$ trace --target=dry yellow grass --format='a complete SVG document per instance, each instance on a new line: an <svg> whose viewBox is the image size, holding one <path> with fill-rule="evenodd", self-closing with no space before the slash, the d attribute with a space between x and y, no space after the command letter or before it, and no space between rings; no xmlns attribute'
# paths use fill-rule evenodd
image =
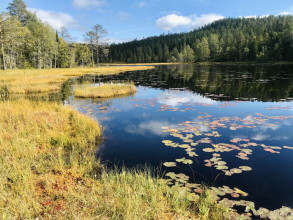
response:
<svg viewBox="0 0 293 220"><path fill-rule="evenodd" d="M129 64L125 63L103 63L102 66L155 66L166 65L170 65L183 64L181 63L127 63Z"/></svg>
<svg viewBox="0 0 293 220"><path fill-rule="evenodd" d="M167 185L166 181L152 176L148 171L107 171L96 161L94 156L97 145L98 138L101 134L100 126L94 120L71 109L55 103L32 102L25 100L0 102L0 219L134 219L196 219L200 218L201 213L214 219L223 219L224 210L218 208L214 201L203 199L197 204L187 200L186 195L190 192L177 186L172 188Z"/></svg>
<svg viewBox="0 0 293 220"><path fill-rule="evenodd" d="M133 83L127 84L113 84L107 83L109 84L105 84L97 86L90 86L90 85L78 88L75 88L74 92L74 96L80 98L106 98L124 95L127 95L134 94L137 90L134 84Z"/></svg>
<svg viewBox="0 0 293 220"><path fill-rule="evenodd" d="M92 119L70 108L56 103L27 101L20 98L14 101L0 102L0 219L7 219L204 219L224 219L228 212L220 207L212 200L202 197L198 203L187 201L188 190L178 186L169 187L166 180L153 177L148 171L110 171L103 168L95 158L95 153L101 133L101 129L98 123ZM70 77L93 73L100 74L114 74L126 71L150 69L154 67L130 67L112 67L64 69L40 70L10 70L6 72L0 71L0 84L8 84L12 93L17 93L21 96L26 93L35 93L59 90L61 84Z"/></svg>
<svg viewBox="0 0 293 220"><path fill-rule="evenodd" d="M10 92L20 94L39 93L56 91L60 90L62 83L71 77L76 77L81 76L87 74L104 75L117 74L122 72L140 70L145 70L155 68L154 66L137 66L133 65L131 66L116 66L106 67L104 66L96 68L82 68L60 69L49 69L39 70L35 69L31 70L19 70L17 69L4 71L0 69L0 85L8 85Z"/></svg>
<svg viewBox="0 0 293 220"><path fill-rule="evenodd" d="M42 103L30 102L26 100L19 100L21 101L5 102L0 103L0 196L0 215L2 219L6 216L10 218L22 218L31 219L42 214L47 212L46 207L47 201L59 207L59 203L63 203L63 198L59 191L59 187L66 187L66 182L63 186L59 186L58 179L54 178L56 174L72 176L80 176L92 171L89 165L94 159L95 148L97 139L101 134L100 126L93 120L69 108L57 104L49 103ZM71 184L70 179L68 183Z"/></svg>

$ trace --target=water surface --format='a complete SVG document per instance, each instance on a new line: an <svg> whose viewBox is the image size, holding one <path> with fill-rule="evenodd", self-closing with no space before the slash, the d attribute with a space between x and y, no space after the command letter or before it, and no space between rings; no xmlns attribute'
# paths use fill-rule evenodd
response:
<svg viewBox="0 0 293 220"><path fill-rule="evenodd" d="M132 96L103 100L85 100L70 98L67 102L79 110L96 118L105 129L104 141L97 154L109 167L114 166L134 167L145 164L156 168L160 167L167 171L182 172L190 176L190 181L203 182L211 186L219 186L226 185L232 188L237 187L250 194L246 199L255 202L257 207L261 206L271 209L275 209L285 206L293 207L293 150L284 146L293 147L293 101L293 66L287 65L256 65L252 66L222 65L205 66L191 65L175 65L173 66L160 66L153 70L130 72L115 76L98 77L97 82L113 82L134 81L138 88L138 92ZM250 166L253 170L228 176L213 166L208 168L204 160L213 158L213 153L203 152L204 148L213 148L213 144L230 144L243 149L250 149L252 153L247 155L248 160L236 156L242 150L234 150L227 152L218 152L226 163L229 169L241 166ZM201 143L191 148L199 156L189 157L184 148L167 146L161 141L170 140L179 144L188 144L201 142L208 137L211 143ZM192 142L184 142L180 138L172 136L172 132L167 132L165 127L179 129L179 133L184 135L193 134ZM175 160L184 157L190 159L194 162L190 166L177 162L177 168L167 168L161 165L165 162L176 162ZM194 135L189 129L194 127L200 135ZM220 135L210 136L214 130ZM221 127L218 123L226 125Z"/></svg>

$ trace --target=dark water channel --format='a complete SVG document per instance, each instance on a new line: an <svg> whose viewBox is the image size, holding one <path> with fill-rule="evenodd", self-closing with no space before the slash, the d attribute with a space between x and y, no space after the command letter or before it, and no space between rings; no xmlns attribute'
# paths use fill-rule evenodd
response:
<svg viewBox="0 0 293 220"><path fill-rule="evenodd" d="M103 100L84 100L71 98L66 102L82 112L90 115L97 119L105 129L104 136L105 140L97 154L109 166L119 166L134 167L145 164L152 167L161 167L163 171L183 172L190 177L190 181L203 182L211 186L219 186L226 185L232 188L236 187L250 194L245 199L255 202L257 207L261 206L271 209L275 209L285 206L293 208L293 147L293 101L293 66L288 65L220 66L174 65L176 66L160 66L153 70L132 72L128 72L120 75L95 78L99 82L109 82L133 81L138 88L138 92L132 96ZM220 154L227 167L225 171L218 169L214 166L207 166L207 160L211 159L214 153ZM252 170L225 176L226 171L248 165ZM192 165L186 165L175 160L184 157L193 161ZM190 157L182 144L188 144L190 149L198 155ZM176 162L177 167L165 168L163 162ZM168 140L177 146L166 146L162 140ZM204 148L210 148L215 152L204 152ZM216 144L222 144L222 149Z"/></svg>

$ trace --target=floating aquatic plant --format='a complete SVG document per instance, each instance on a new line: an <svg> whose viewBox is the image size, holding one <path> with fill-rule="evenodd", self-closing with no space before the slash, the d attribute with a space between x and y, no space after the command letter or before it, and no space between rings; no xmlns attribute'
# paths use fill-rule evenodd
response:
<svg viewBox="0 0 293 220"><path fill-rule="evenodd" d="M176 163L174 162L165 162L163 165L167 167L176 167Z"/></svg>
<svg viewBox="0 0 293 220"><path fill-rule="evenodd" d="M176 159L176 161L184 164L191 164L194 162L192 160L188 159L187 160L184 156L184 158L178 159Z"/></svg>

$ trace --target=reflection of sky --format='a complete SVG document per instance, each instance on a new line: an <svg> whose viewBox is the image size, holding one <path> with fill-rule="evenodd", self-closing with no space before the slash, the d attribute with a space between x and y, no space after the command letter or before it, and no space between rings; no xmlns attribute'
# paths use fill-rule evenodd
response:
<svg viewBox="0 0 293 220"><path fill-rule="evenodd" d="M212 138L213 143L229 143L232 138L248 139L252 142L269 146L293 146L293 138L292 133L293 119L283 120L277 120L269 119L261 124L254 124L256 128L243 128L235 130L229 130L229 123L251 126L240 121L227 122L228 127L214 130L209 127L212 121L225 117L235 117L245 120L249 120L253 123L258 122L252 117L260 117L255 113L259 113L269 116L288 116L292 115L293 102L231 101L233 102L218 101L184 90L165 90L140 86L134 96L111 99L102 101L80 100L76 101L76 108L83 112L87 113L86 109L92 109L93 115L106 129L104 133L106 147L98 151L102 161L121 162L127 166L135 166L139 164L149 164L158 167L162 162L173 161L177 158L186 157L185 151L179 148L175 149L165 147L162 143L163 139L182 142L181 140L162 132L162 127L184 128L181 124L186 121L198 122L192 125L203 133L201 137L194 136L194 141L204 137L205 134L217 130L222 137ZM291 200L293 194L291 183L293 179L292 171L293 167L292 162L293 150L282 149L279 154L265 153L261 147L251 147L253 154L247 162L234 157L234 152L222 154L223 158L231 168L241 165L247 165L253 167L253 171L246 174L236 175L231 178L218 178L217 181L221 181L225 184L229 183L232 187L236 186L249 193L259 196L260 200L269 193L276 192L273 203L275 204L275 199L287 201ZM203 159L211 158L203 153L200 145L197 149L199 163L202 164ZM199 166L198 171L209 177L207 172ZM213 169L210 179L214 181L216 174ZM102 106L109 111L103 113L99 112ZM162 111L162 105L167 105L171 108ZM212 117L197 118L199 116L205 116L205 112ZM276 110L270 110L271 107L284 108ZM264 204L271 203L264 199ZM183 111L189 107L193 109ZM285 204L279 202L277 206ZM263 183L268 184L266 189Z"/></svg>
<svg viewBox="0 0 293 220"><path fill-rule="evenodd" d="M161 121L151 120L149 121L144 121L140 123L137 125L133 124L129 124L125 127L125 131L128 133L133 134L145 135L148 133L150 133L157 136L167 136L167 134L162 132L162 127L168 126L167 127L175 128L176 126L176 124L172 124L167 121Z"/></svg>
<svg viewBox="0 0 293 220"><path fill-rule="evenodd" d="M198 103L209 104L213 104L217 103L217 102L209 98L203 97L203 96L191 93L183 92L177 93L175 94L171 92L163 92L157 96L158 102L161 104L172 106L174 107L181 104L188 103Z"/></svg>
<svg viewBox="0 0 293 220"><path fill-rule="evenodd" d="M291 124L292 124L290 120L285 120L287 121L282 121L282 122L278 124L274 124L274 126L268 126L270 125L269 123L265 123L253 129L253 131L256 133L250 138L257 141L272 140L277 140L281 141L282 140L286 140L290 139L290 137L286 135L283 134L282 131L278 131L277 133L277 130L284 129L288 131L285 127L286 126L291 126ZM290 128L289 129L290 131Z"/></svg>

